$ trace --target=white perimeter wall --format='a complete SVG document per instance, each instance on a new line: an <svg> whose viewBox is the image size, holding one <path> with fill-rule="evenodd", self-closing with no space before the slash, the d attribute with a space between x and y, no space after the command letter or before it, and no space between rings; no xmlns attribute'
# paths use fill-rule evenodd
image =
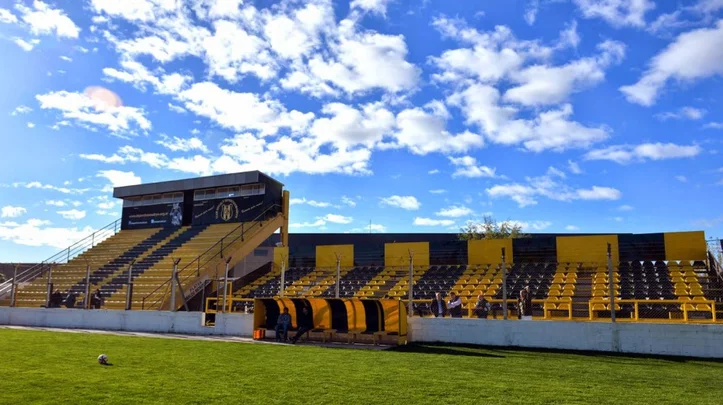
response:
<svg viewBox="0 0 723 405"><path fill-rule="evenodd" d="M412 342L439 342L495 346L599 351L663 355L689 356L709 358L723 358L723 325L622 323L555 321L516 321L439 318L410 318L408 323Z"/></svg>
<svg viewBox="0 0 723 405"><path fill-rule="evenodd" d="M170 333L204 335L227 335L247 337L251 337L253 329L253 314L217 314L215 327L203 327L203 313L197 312L137 311L107 310L58 309L31 308L18 308L0 307L0 325L50 327L76 329L91 329L159 333Z"/></svg>

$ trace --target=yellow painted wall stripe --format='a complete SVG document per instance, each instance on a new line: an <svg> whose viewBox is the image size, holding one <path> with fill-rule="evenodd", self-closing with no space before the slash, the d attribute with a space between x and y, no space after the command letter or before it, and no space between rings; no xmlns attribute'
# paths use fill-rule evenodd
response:
<svg viewBox="0 0 723 405"><path fill-rule="evenodd" d="M337 253L340 257L342 267L352 267L354 264L354 246L350 244L348 245L316 245L316 267L328 268L337 266Z"/></svg>
<svg viewBox="0 0 723 405"><path fill-rule="evenodd" d="M429 266L430 263L429 242L414 242L410 243L389 243L385 244L385 266L401 267L409 265L410 255L409 251L413 251L413 264L416 266Z"/></svg>
<svg viewBox="0 0 723 405"><path fill-rule="evenodd" d="M664 233L665 252L666 260L706 260L707 256L707 245L705 239L704 231L694 231L692 232L676 232Z"/></svg>
<svg viewBox="0 0 723 405"><path fill-rule="evenodd" d="M499 264L502 260L502 248L505 248L505 262L509 264L513 262L513 250L512 239L487 239L483 240L468 240L468 264L472 265L489 264Z"/></svg>

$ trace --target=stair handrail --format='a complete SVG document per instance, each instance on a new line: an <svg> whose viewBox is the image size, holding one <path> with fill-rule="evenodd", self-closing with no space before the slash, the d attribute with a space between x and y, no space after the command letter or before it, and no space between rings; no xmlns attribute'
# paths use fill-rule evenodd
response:
<svg viewBox="0 0 723 405"><path fill-rule="evenodd" d="M201 267L205 267L210 261L214 260L217 256L222 255L224 246L230 246L243 237L252 229L248 227L244 230L244 224L250 222L256 222L261 218L268 214L268 212L276 208L282 207L276 203L271 203L261 213L251 220L243 222L229 232L210 247L186 265L181 269L177 271L177 276L181 283L189 279L191 274L181 279L181 275L185 272L187 273L187 269L196 270L196 277L200 276L200 271ZM142 304L141 308L145 309L147 299L165 286L170 285L172 277L168 277L170 278L142 298ZM201 265L201 258L220 245L220 249ZM240 229L241 233L232 240L224 244L225 239ZM155 301L148 303L150 309L160 301L165 300L165 294Z"/></svg>
<svg viewBox="0 0 723 405"><path fill-rule="evenodd" d="M51 266L67 263L90 248L94 247L109 237L117 233L120 229L121 218L119 218L70 245L52 256L20 272L16 275L15 279L11 278L0 284L0 297L11 291L13 283L18 284L28 282L43 275Z"/></svg>

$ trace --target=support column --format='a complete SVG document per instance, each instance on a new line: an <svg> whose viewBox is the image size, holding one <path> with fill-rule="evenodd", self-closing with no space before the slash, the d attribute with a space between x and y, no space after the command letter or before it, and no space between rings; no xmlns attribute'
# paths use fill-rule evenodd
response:
<svg viewBox="0 0 723 405"><path fill-rule="evenodd" d="M507 291L507 274L505 258L506 258L505 252L505 248L502 248L502 254L501 259L502 257L503 289L503 319L506 320L508 319L508 314Z"/></svg>
<svg viewBox="0 0 723 405"><path fill-rule="evenodd" d="M611 322L616 323L615 298L614 282L613 271L613 266L611 252L611 245L609 242L607 245L607 261L609 281L609 289L611 320Z"/></svg>
<svg viewBox="0 0 723 405"><path fill-rule="evenodd" d="M408 300L408 316L412 317L414 316L413 309L413 282L414 284L413 275L413 263L414 251L409 250L409 277Z"/></svg>
<svg viewBox="0 0 723 405"><path fill-rule="evenodd" d="M285 190L282 196L282 211L284 220L283 225L280 230L281 238L281 242L284 247L288 247L288 237L289 217L289 213L290 195L289 191Z"/></svg>
<svg viewBox="0 0 723 405"><path fill-rule="evenodd" d="M90 266L91 265L87 264L86 269L86 278L84 299L84 303L83 305L84 309L89 309L90 305L89 292L90 294Z"/></svg>
<svg viewBox="0 0 723 405"><path fill-rule="evenodd" d="M341 256L338 254L336 254L337 259L336 272L335 294L335 298L338 299L340 298L340 264Z"/></svg>

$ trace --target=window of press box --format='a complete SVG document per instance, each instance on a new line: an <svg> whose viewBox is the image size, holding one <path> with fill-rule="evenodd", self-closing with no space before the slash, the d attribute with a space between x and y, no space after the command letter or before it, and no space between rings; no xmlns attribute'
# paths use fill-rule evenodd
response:
<svg viewBox="0 0 723 405"><path fill-rule="evenodd" d="M242 196L260 195L265 193L265 184L255 184L253 185L246 185L242 186L226 187L215 189L201 190L195 191L194 196L195 201L212 199L231 198Z"/></svg>
<svg viewBox="0 0 723 405"><path fill-rule="evenodd" d="M139 197L133 197L127 198L123 200L123 208L163 204L179 203L183 203L183 193L167 193L163 194L159 194Z"/></svg>

